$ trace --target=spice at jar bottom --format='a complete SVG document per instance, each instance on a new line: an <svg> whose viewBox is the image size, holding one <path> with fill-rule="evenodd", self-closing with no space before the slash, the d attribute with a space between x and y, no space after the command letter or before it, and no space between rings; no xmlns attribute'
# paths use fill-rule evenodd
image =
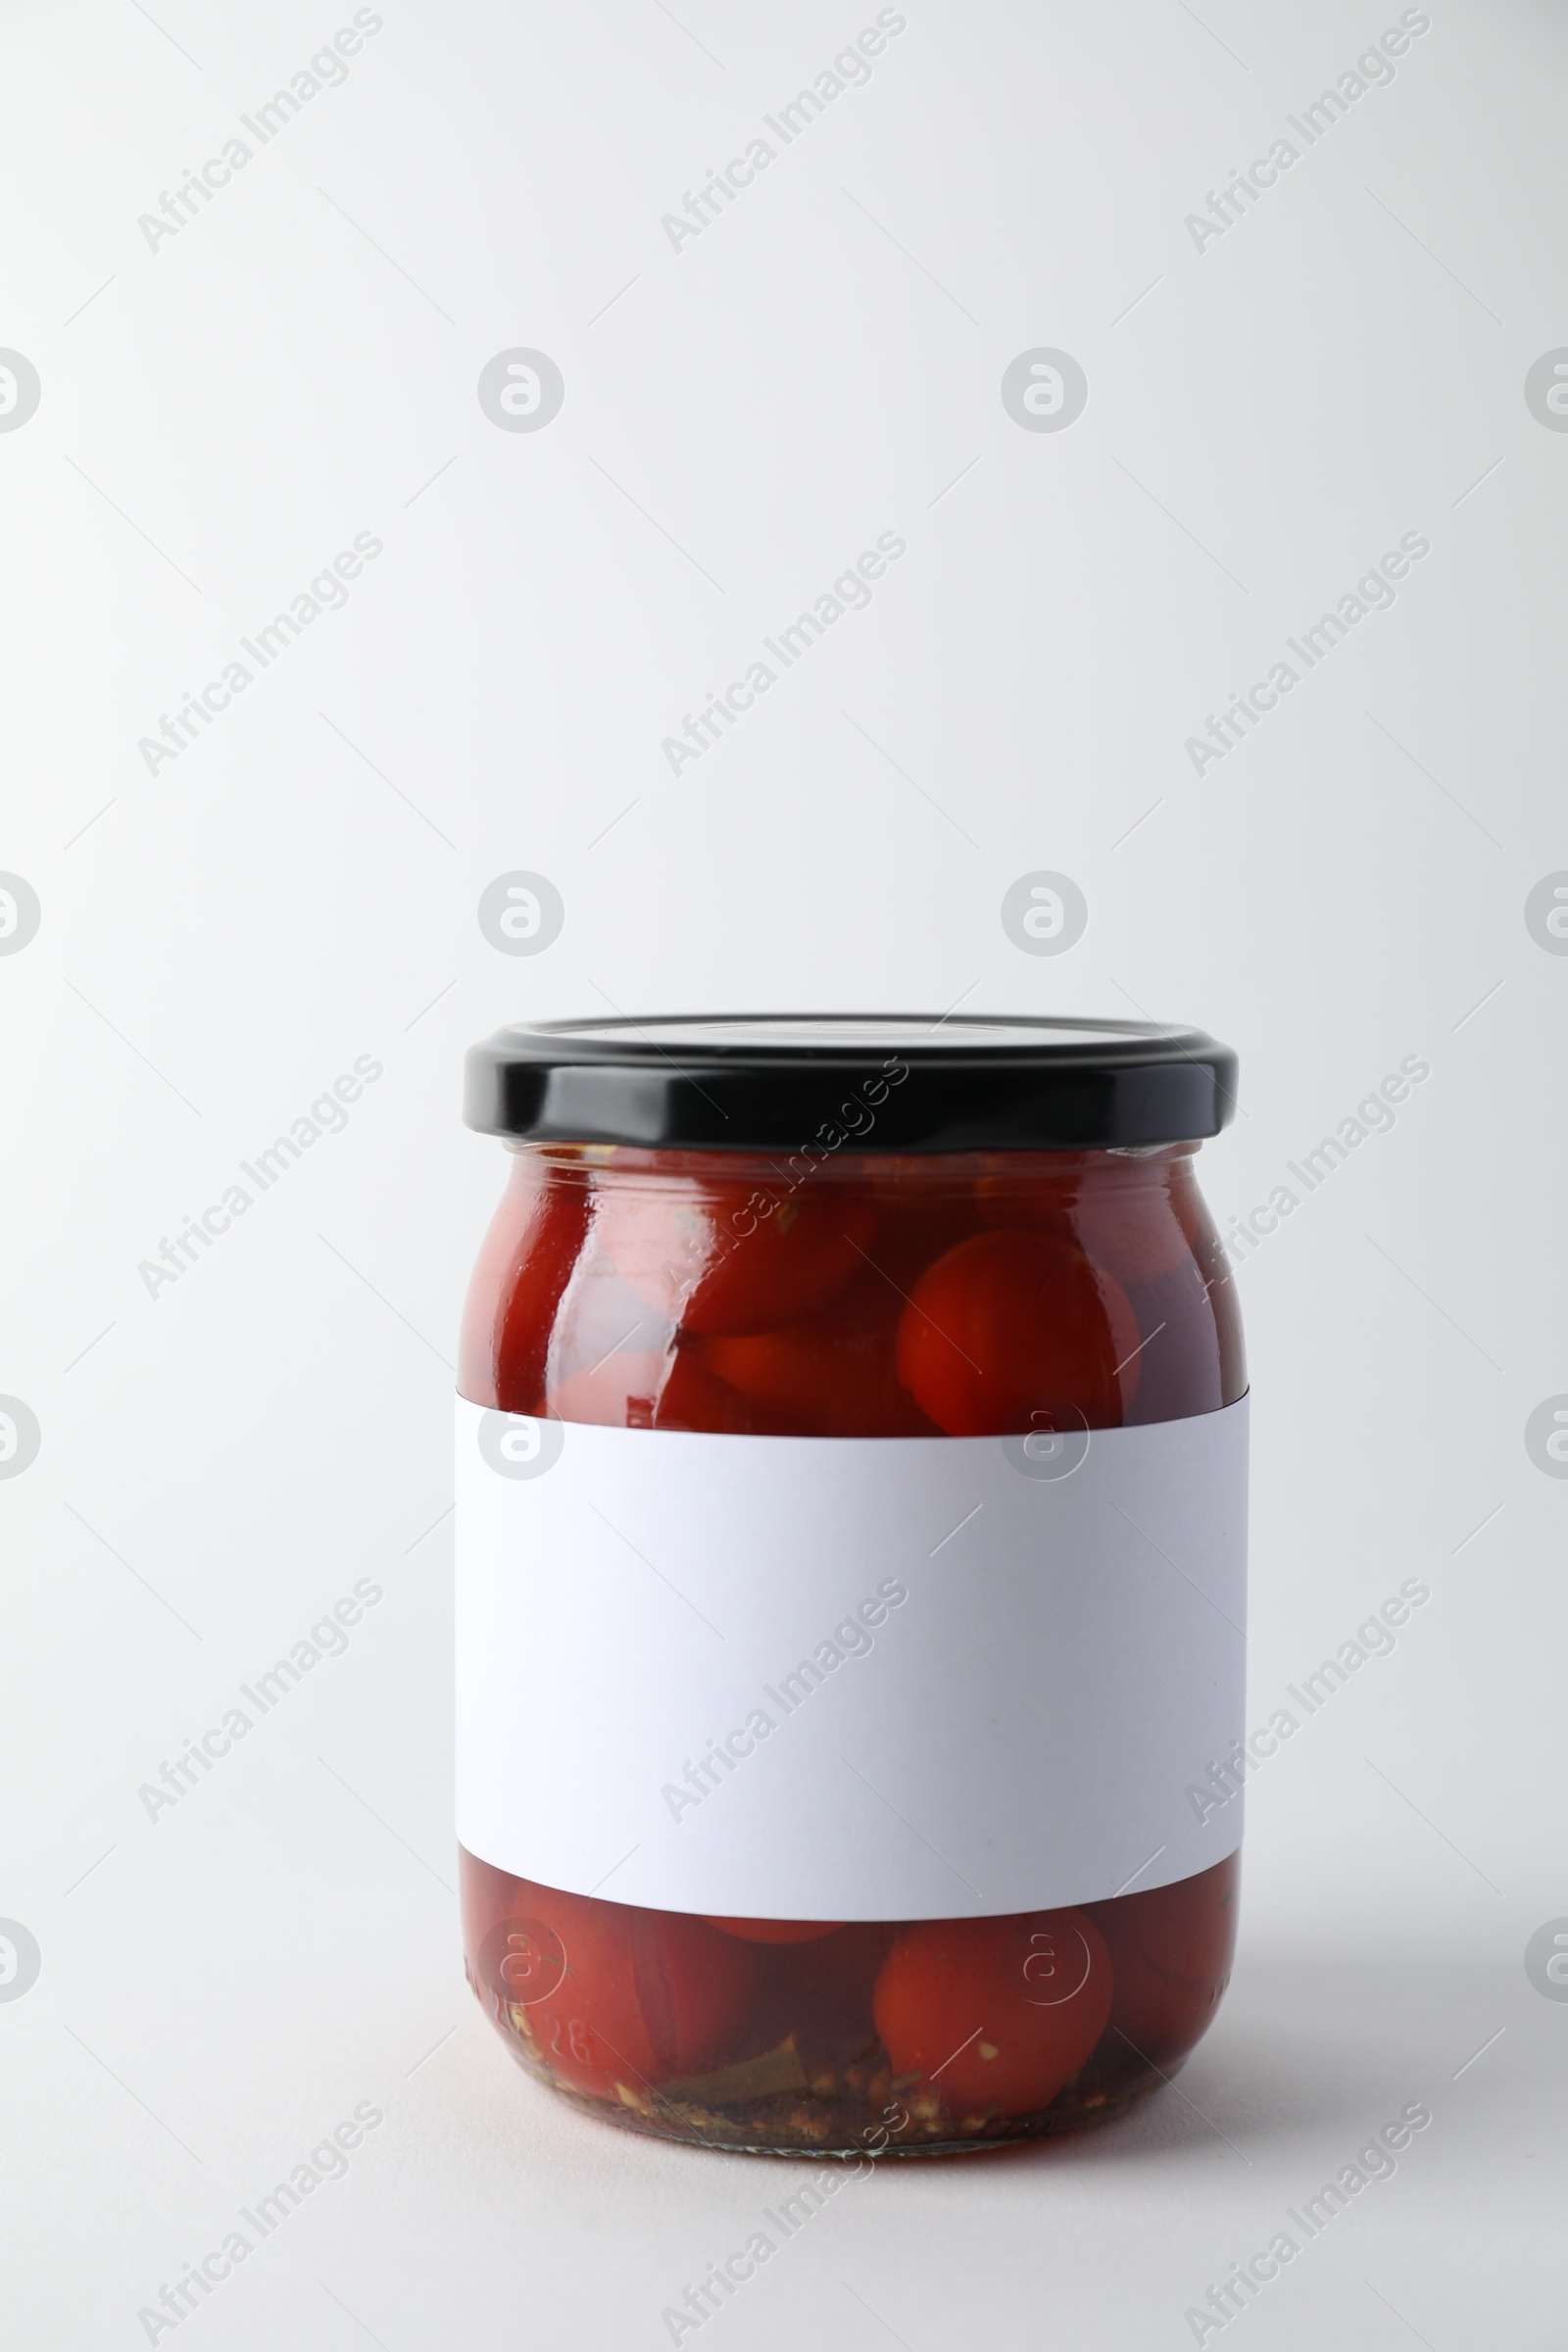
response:
<svg viewBox="0 0 1568 2352"><path fill-rule="evenodd" d="M1243 1733L1248 1385L1234 1291L1194 1162L1234 1107L1236 1057L1200 1032L1120 1022L810 1016L561 1023L504 1030L467 1057L466 1122L507 1141L511 1172L470 1284L462 1335L458 1409L458 1821L467 1981L519 2064L595 2114L660 2136L753 2152L942 2153L1050 2135L1115 2117L1168 2080L1208 2027L1234 1949L1242 1795L1230 1759Z"/></svg>

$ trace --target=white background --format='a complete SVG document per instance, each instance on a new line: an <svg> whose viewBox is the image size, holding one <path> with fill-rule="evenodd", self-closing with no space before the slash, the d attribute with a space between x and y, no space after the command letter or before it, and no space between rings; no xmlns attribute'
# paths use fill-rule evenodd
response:
<svg viewBox="0 0 1568 2352"><path fill-rule="evenodd" d="M1244 1266L1254 1395L1252 1721L1412 1575L1434 1598L1253 1784L1241 1963L1226 2013L1173 2092L1098 2139L855 2183L708 2326L715 2345L1186 2344L1185 2310L1411 2098L1434 2125L1233 2327L1255 2346L1556 2344L1546 2217L1561 2212L1565 2006L1527 1981L1526 1940L1568 1908L1561 1828L1562 1484L1532 1465L1523 1424L1568 1382L1560 1248L1562 960L1526 932L1526 894L1567 861L1560 760L1565 437L1526 409L1526 369L1568 338L1561 151L1568 57L1561 11L1523 0L1434 0L1432 30L1236 226L1199 252L1183 220L1398 18L1393 5L910 0L907 29L724 216L675 253L660 220L873 19L869 6L397 6L358 58L179 232L151 250L139 225L352 12L7 0L0 153L9 244L0 336L40 371L38 413L0 441L7 674L0 861L39 894L38 936L1 963L8 1295L0 1384L39 1418L38 1459L4 1483L4 1914L38 1938L39 1981L0 2011L12 2341L71 2351L145 2342L136 2314L361 2100L385 2124L182 2328L213 2348L667 2343L661 2313L801 2172L658 2147L586 2124L518 2080L463 1986L451 1887L449 1403L458 1303L502 1162L456 1120L460 1050L503 1019L610 1009L854 1005L1150 1014L1200 1021L1240 1048L1246 1113L1203 1160L1220 1222L1250 1209L1407 1054L1432 1076ZM885 530L909 553L720 745L673 778L660 742ZM1409 530L1432 555L1239 749L1198 777L1183 743ZM362 1577L384 1592L349 1642L155 1824L136 1791ZM196 743L150 774L136 744L362 531L385 553ZM137 1268L362 1054L384 1076L198 1263L151 1298ZM1071 874L1090 903L1088 935L1056 960L1019 954L998 917L1008 884L1037 867ZM1090 405L1064 433L1020 431L998 394L1007 362L1039 345L1080 360ZM532 961L499 955L474 919L484 886L516 867L555 881L565 929ZM551 354L567 398L544 432L500 432L477 404L479 368L514 345Z"/></svg>

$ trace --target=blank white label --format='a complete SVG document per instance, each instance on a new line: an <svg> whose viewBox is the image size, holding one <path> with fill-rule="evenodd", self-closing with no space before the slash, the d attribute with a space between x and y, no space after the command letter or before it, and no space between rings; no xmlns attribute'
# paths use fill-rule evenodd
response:
<svg viewBox="0 0 1568 2352"><path fill-rule="evenodd" d="M695 1914L829 1920L970 1917L1047 1909L1176 1882L1221 1861L1240 1842L1241 1798L1217 1807L1204 1784L1244 1734L1247 1401L1193 1418L1058 1439L815 1439L632 1431L506 1415L458 1399L457 1809L463 1845L503 1870L564 1890Z"/></svg>

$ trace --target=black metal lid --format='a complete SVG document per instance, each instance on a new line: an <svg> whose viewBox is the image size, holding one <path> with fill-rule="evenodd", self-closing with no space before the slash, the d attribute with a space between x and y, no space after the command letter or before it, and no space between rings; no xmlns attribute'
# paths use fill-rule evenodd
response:
<svg viewBox="0 0 1568 2352"><path fill-rule="evenodd" d="M503 1029L466 1055L464 1117L471 1129L520 1140L671 1148L791 1150L832 1138L854 1151L937 1152L1150 1146L1213 1136L1227 1123L1235 1108L1238 1057L1202 1031L1151 1023L1003 1016L742 1014L557 1021Z"/></svg>

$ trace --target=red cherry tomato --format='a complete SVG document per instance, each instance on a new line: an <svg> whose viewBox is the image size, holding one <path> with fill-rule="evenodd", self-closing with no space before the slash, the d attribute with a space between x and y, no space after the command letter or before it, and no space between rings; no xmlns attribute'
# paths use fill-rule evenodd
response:
<svg viewBox="0 0 1568 2352"><path fill-rule="evenodd" d="M1075 1204L1074 1224L1077 1241L1088 1255L1127 1291L1163 1277L1191 1258L1191 1246L1169 1190L1163 1182L1153 1180L1109 1186L1087 1194Z"/></svg>
<svg viewBox="0 0 1568 2352"><path fill-rule="evenodd" d="M977 1210L985 1225L997 1229L1050 1232L1069 1241L1073 1239L1073 1205L1076 1190L1070 1169L1065 1168L1051 1181L1037 1177L1031 1164L1026 1170L988 1174L977 1178L974 1188Z"/></svg>
<svg viewBox="0 0 1568 2352"><path fill-rule="evenodd" d="M699 1361L689 1349L677 1349L655 1400L652 1426L657 1429L748 1434L765 1433L769 1423L753 1402Z"/></svg>
<svg viewBox="0 0 1568 2352"><path fill-rule="evenodd" d="M1117 1426L1137 1385L1139 1337L1136 1318L1119 1285L1059 1235L1012 1231L981 1233L947 1252L916 1284L899 1326L899 1376L930 1418L952 1436L1026 1433L1050 1413L1081 1414L1090 1427Z"/></svg>
<svg viewBox="0 0 1568 2352"><path fill-rule="evenodd" d="M904 1174L885 1173L867 1179L867 1194L877 1205L880 1222L868 1252L881 1281L880 1288L896 1307L903 1303L899 1294L908 1292L922 1272L955 1246L985 1228L973 1184L935 1185L928 1179L922 1182L907 1160L893 1163Z"/></svg>
<svg viewBox="0 0 1568 2352"><path fill-rule="evenodd" d="M709 1925L744 1941L771 1945L788 1945L814 1941L836 1933L842 1924L719 1917L704 1915Z"/></svg>
<svg viewBox="0 0 1568 2352"><path fill-rule="evenodd" d="M587 1232L589 1201L585 1179L574 1171L546 1168L520 1157L488 1230L467 1293L460 1344L459 1391L470 1400L508 1411L536 1415L542 1408L547 1355L555 1315Z"/></svg>
<svg viewBox="0 0 1568 2352"><path fill-rule="evenodd" d="M876 1984L873 2013L896 2078L915 2076L914 2091L934 2092L953 2117L989 2112L1014 2117L1045 2108L1085 2062L1104 2030L1113 1995L1111 1960L1099 1930L1083 1911L1070 1910L926 1924L901 1929Z"/></svg>
<svg viewBox="0 0 1568 2352"><path fill-rule="evenodd" d="M1153 1162L1110 1161L1105 1155L1061 1154L1059 1168L1042 1174L1037 1161L1025 1159L1016 1170L988 1173L976 1181L975 1192L983 1218L992 1226L1054 1233L1076 1244L1094 1263L1127 1291L1173 1271L1192 1251L1178 1200L1192 1186L1191 1160L1178 1156Z"/></svg>
<svg viewBox="0 0 1568 2352"><path fill-rule="evenodd" d="M875 1209L863 1200L842 1198L828 1188L772 1205L746 1184L710 1180L684 1183L678 1191L654 1186L607 1185L596 1198L595 1234L619 1275L686 1334L732 1334L763 1330L815 1313L859 1271L877 1227Z"/></svg>
<svg viewBox="0 0 1568 2352"><path fill-rule="evenodd" d="M758 1984L759 1956L754 1949L693 1918L577 1897L518 1881L514 1897L517 1916L528 1923L535 1944L564 1955L549 1991L520 2007L525 2030L538 2056L561 2080L601 2095L613 2095L617 2082L636 2092L705 2071L737 2054Z"/></svg>
<svg viewBox="0 0 1568 2352"><path fill-rule="evenodd" d="M821 1315L775 1330L736 1337L713 1337L698 1343L704 1363L767 1413L771 1425L787 1433L837 1436L932 1435L935 1429L899 1381L896 1347L903 1298L876 1270L864 1269Z"/></svg>
<svg viewBox="0 0 1568 2352"><path fill-rule="evenodd" d="M774 1984L782 1996L782 2010L809 2074L817 2063L873 2058L878 2034L871 2007L875 1982L897 1932L889 1925L850 1922L832 1936L779 1951L769 1963Z"/></svg>
<svg viewBox="0 0 1568 2352"><path fill-rule="evenodd" d="M1162 2067L1186 2054L1207 2029L1228 1982L1236 1933L1239 1855L1235 1855L1207 1871L1170 1886L1088 1906L1111 1953L1116 1984L1109 2021L1113 2037L1119 2031L1135 2053Z"/></svg>
<svg viewBox="0 0 1568 2352"><path fill-rule="evenodd" d="M684 1348L667 1355L639 1351L616 1352L603 1362L551 1388L547 1409L552 1418L612 1426L746 1434L768 1434L772 1425L765 1414Z"/></svg>

